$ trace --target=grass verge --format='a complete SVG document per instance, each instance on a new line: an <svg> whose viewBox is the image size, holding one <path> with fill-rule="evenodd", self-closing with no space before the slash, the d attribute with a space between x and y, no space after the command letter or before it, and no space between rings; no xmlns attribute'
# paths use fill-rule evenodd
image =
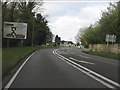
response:
<svg viewBox="0 0 120 90"><path fill-rule="evenodd" d="M50 46L42 45L44 46L40 46L26 47L21 47L7 48L3 48L2 51L2 70L3 78L8 74L9 74L12 69L21 61L33 52L39 49L46 48L55 48L55 46Z"/></svg>
<svg viewBox="0 0 120 90"><path fill-rule="evenodd" d="M120 60L120 53L118 54L113 53L109 52L104 52L100 51L102 52L94 51L82 51L88 54L90 54L100 56L104 57L109 58Z"/></svg>

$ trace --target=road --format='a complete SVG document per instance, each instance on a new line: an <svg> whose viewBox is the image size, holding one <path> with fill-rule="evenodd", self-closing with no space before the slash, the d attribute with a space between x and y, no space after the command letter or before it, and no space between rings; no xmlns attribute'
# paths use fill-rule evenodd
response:
<svg viewBox="0 0 120 90"><path fill-rule="evenodd" d="M31 56L21 69L17 75L11 79L9 83L5 86L8 88L116 88L120 87L120 85L118 81L118 64L119 62L117 60L109 59L91 55L86 54L81 52L81 50L76 48L67 48L63 47L65 48L53 49L42 49L36 52L32 55Z"/></svg>

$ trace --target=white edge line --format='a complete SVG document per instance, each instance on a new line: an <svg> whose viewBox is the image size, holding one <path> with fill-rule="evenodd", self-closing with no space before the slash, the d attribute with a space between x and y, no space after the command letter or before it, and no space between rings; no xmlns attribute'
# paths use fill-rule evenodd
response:
<svg viewBox="0 0 120 90"><path fill-rule="evenodd" d="M71 59L75 61L77 61L81 63L92 64L90 65L95 65L95 63L88 62L86 61L82 61L75 59L71 57L68 57Z"/></svg>
<svg viewBox="0 0 120 90"><path fill-rule="evenodd" d="M54 52L53 50L53 54L56 54Z"/></svg>
<svg viewBox="0 0 120 90"><path fill-rule="evenodd" d="M63 56L57 53L56 53L56 49L55 52L55 53L59 56L65 59L78 66L84 69L85 70L86 70L95 75L111 83L119 87L120 87L120 84L105 77L91 70L87 68L82 66L83 65L80 65L72 61L67 58L66 58Z"/></svg>
<svg viewBox="0 0 120 90"><path fill-rule="evenodd" d="M14 81L17 76L23 67L26 63L37 51L36 51L30 55L19 68L14 75L10 80L6 86L5 85L5 89L8 89Z"/></svg>
<svg viewBox="0 0 120 90"><path fill-rule="evenodd" d="M86 74L97 81L110 88L116 89L114 88L116 87L112 87L114 86L108 84L100 79L90 74L90 73L83 70L72 64L66 61L62 58L59 56L58 57L70 65L77 69L85 74Z"/></svg>
<svg viewBox="0 0 120 90"><path fill-rule="evenodd" d="M59 54L55 52L58 56L58 57L64 61L65 62L77 69L82 72L86 74L97 81L110 88L116 89L114 88L116 87L114 87L111 85L110 85L96 77L83 70L72 64L67 61L64 60L66 59L60 56L59 55Z"/></svg>

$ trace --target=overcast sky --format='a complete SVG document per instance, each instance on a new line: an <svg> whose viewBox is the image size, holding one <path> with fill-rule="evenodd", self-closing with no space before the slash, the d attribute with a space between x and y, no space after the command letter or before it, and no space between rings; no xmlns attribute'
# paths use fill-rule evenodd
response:
<svg viewBox="0 0 120 90"><path fill-rule="evenodd" d="M83 1L77 0L71 0L73 1L67 0L44 0L43 9L44 7L44 12L41 14L46 15L48 15L47 19L49 22L48 24L53 34L56 35L60 36L62 40L72 41L75 42L75 37L80 28L81 28L91 25L89 24L93 24L100 19L101 15L101 12L105 10L106 10L106 9L109 5L110 1L114 1L112 0L91 0L93 1L87 0L81 0Z"/></svg>

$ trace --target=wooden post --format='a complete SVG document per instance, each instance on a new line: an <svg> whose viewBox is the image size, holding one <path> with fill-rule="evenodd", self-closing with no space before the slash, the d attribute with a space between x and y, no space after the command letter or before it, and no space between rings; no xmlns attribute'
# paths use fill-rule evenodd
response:
<svg viewBox="0 0 120 90"><path fill-rule="evenodd" d="M7 48L9 48L9 39L7 37Z"/></svg>
<svg viewBox="0 0 120 90"><path fill-rule="evenodd" d="M21 46L23 46L23 38L21 41Z"/></svg>

